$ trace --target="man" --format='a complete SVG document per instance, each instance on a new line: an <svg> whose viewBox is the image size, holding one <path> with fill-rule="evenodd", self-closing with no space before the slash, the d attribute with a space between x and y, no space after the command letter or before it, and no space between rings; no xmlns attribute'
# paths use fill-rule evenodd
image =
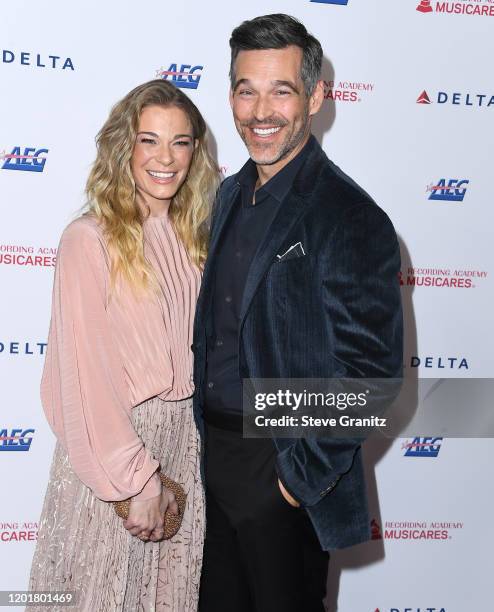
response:
<svg viewBox="0 0 494 612"><path fill-rule="evenodd" d="M200 604L200 612L313 612L323 610L329 550L359 543L371 537L359 439L247 439L242 437L242 378L286 378L399 377L402 370L402 318L398 276L400 260L396 234L386 214L357 185L330 162L311 133L311 121L323 103L323 86L320 80L322 48L296 19L282 14L259 17L238 26L231 35L231 86L230 99L235 125L251 156L239 173L226 179L220 188L213 217L210 250L197 309L194 340L197 421L204 436L207 527Z"/></svg>

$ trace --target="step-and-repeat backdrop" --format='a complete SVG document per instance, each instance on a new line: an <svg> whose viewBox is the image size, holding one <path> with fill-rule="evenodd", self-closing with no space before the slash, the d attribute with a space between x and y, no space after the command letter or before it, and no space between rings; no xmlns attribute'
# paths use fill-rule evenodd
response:
<svg viewBox="0 0 494 612"><path fill-rule="evenodd" d="M228 104L229 33L239 22L260 14L282 12L297 16L321 41L325 54L323 73L326 101L313 129L330 158L361 184L392 217L402 246L401 282L406 321L405 373L413 377L488 377L492 375L493 221L491 188L494 91L492 60L494 49L494 0L427 1L423 0L251 0L247 3L156 0L64 3L19 1L3 5L0 23L0 436L0 590L26 588L54 441L39 402L39 382L46 348L53 274L60 234L84 203L83 185L95 153L94 138L113 103L138 84L156 77L171 80L191 97L204 114L211 131L211 147L225 176L234 172L244 163L247 154L234 128ZM422 437L365 443L373 538L369 543L332 555L328 609L346 612L469 612L489 610L492 604L493 478L494 442L489 439L446 439L425 431Z"/></svg>

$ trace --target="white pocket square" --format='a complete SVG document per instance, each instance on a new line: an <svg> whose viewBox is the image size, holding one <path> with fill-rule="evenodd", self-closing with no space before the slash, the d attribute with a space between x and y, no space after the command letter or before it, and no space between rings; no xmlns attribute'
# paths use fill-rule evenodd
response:
<svg viewBox="0 0 494 612"><path fill-rule="evenodd" d="M285 252L281 254L277 254L278 261L289 259L297 257L301 257L306 255L305 251L301 242L298 242L288 248Z"/></svg>

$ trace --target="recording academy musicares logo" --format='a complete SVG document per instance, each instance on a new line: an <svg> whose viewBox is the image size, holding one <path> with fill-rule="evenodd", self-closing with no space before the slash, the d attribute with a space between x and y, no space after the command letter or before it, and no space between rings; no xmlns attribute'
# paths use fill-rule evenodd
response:
<svg viewBox="0 0 494 612"><path fill-rule="evenodd" d="M424 13L432 12L433 10L430 0L422 0L416 9L418 11Z"/></svg>
<svg viewBox="0 0 494 612"><path fill-rule="evenodd" d="M0 521L0 543L15 542L36 541L38 537L38 532L39 526L38 522L30 521L6 521L4 522Z"/></svg>
<svg viewBox="0 0 494 612"><path fill-rule="evenodd" d="M363 101L374 92L375 83L349 80L323 80L324 90L324 96L327 101L331 100L337 102L359 103Z"/></svg>
<svg viewBox="0 0 494 612"><path fill-rule="evenodd" d="M442 542L452 540L456 534L464 528L464 523L457 521L412 521L404 520L384 521L384 530L376 518L371 519L371 540L397 540L410 542L421 541L433 541Z"/></svg>
<svg viewBox="0 0 494 612"><path fill-rule="evenodd" d="M0 244L0 265L17 266L25 268L29 267L42 268L53 268L56 263L57 247L46 247L29 245L9 244Z"/></svg>
<svg viewBox="0 0 494 612"><path fill-rule="evenodd" d="M399 272L399 281L402 288L437 288L460 289L473 289L486 280L488 276L488 271L476 269L456 268L416 267L409 267Z"/></svg>
<svg viewBox="0 0 494 612"><path fill-rule="evenodd" d="M416 11L425 14L436 13L475 16L481 16L494 17L494 4L493 0L462 0L454 2L447 1L421 0L416 7Z"/></svg>

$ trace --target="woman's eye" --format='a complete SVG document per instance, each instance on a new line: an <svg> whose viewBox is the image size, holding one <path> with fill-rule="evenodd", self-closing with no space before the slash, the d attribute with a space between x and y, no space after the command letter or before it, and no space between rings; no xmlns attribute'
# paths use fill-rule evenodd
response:
<svg viewBox="0 0 494 612"><path fill-rule="evenodd" d="M155 144L156 141L154 139L150 138L142 138L140 142L146 144Z"/></svg>
<svg viewBox="0 0 494 612"><path fill-rule="evenodd" d="M188 146L190 145L190 141L178 141L174 144L176 144L180 146Z"/></svg>

